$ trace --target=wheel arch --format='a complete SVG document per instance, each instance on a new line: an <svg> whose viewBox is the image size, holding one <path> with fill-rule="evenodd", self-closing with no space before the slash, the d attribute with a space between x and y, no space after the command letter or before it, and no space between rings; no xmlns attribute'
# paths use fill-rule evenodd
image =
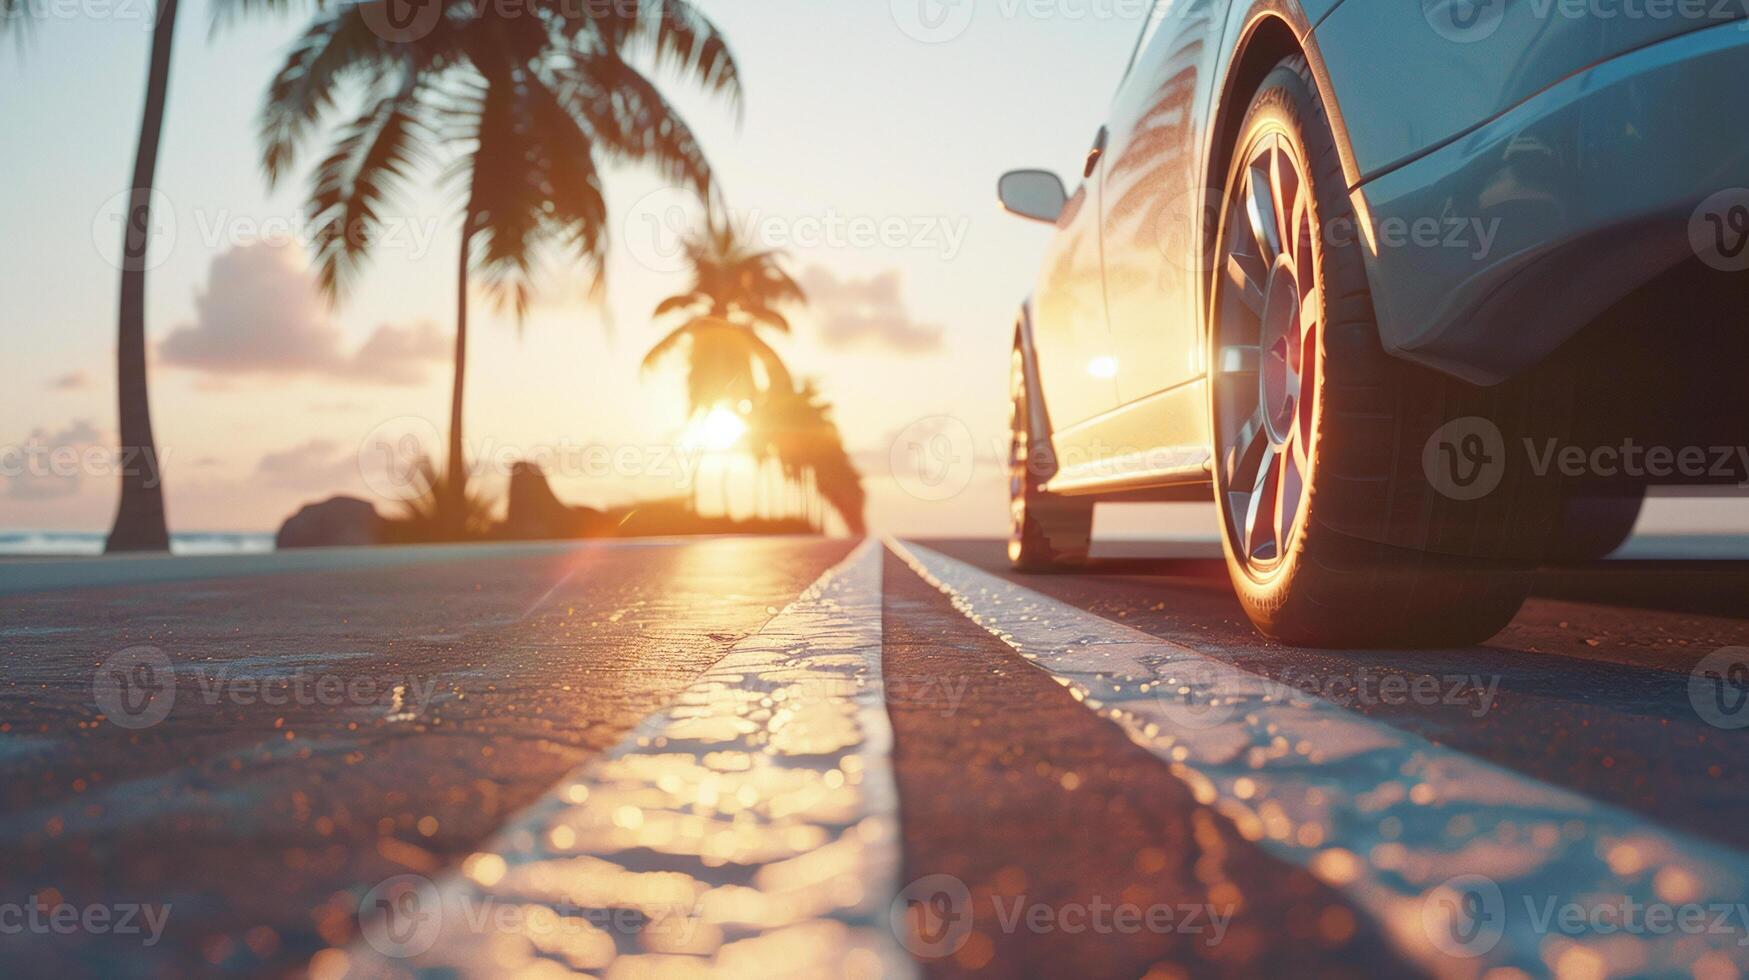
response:
<svg viewBox="0 0 1749 980"><path fill-rule="evenodd" d="M1317 46L1313 31L1315 26L1295 0L1258 0L1249 4L1237 4L1227 26L1227 35L1234 38L1222 77L1216 82L1204 158L1207 162L1203 185L1218 194L1223 189L1249 102L1270 70L1284 58L1297 55L1305 58L1325 108L1341 161L1345 185L1350 190L1359 183L1359 175L1334 89ZM1213 250L1218 222L1209 222L1203 230L1204 249Z"/></svg>
<svg viewBox="0 0 1749 980"><path fill-rule="evenodd" d="M1313 34L1317 23L1308 18L1299 0L1256 0L1234 4L1223 36L1232 38L1222 74L1214 86L1203 156L1206 162L1202 186L1217 199L1224 194L1226 179L1250 102L1271 70L1286 57L1304 57L1324 108L1339 156L1345 189L1350 192L1358 185L1359 175L1337 98ZM1202 316L1200 338L1205 344L1213 322L1213 295L1207 275L1199 283L1197 308ZM1212 256L1218 246L1219 216L1205 216L1201 236L1203 255ZM1337 5L1330 4L1320 13L1320 19ZM1371 276L1372 256L1364 258Z"/></svg>

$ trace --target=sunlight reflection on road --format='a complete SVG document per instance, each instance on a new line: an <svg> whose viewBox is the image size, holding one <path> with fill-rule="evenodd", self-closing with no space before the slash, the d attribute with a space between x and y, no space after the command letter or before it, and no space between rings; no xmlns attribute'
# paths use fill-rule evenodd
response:
<svg viewBox="0 0 1749 980"><path fill-rule="evenodd" d="M903 976L912 970L886 923L898 863L895 795L880 671L881 549L869 541L728 654L665 711L651 718L614 751L569 778L429 892L440 910L393 904L364 919L365 943L326 951L311 963L314 976L396 976L434 969L475 976L558 975L584 970L609 976L779 975Z"/></svg>

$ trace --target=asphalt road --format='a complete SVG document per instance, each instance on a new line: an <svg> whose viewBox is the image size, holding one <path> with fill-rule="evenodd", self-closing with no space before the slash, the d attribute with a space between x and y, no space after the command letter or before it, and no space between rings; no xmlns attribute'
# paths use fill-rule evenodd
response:
<svg viewBox="0 0 1749 980"><path fill-rule="evenodd" d="M1283 648L1250 631L1215 560L1107 558L1072 576L1009 573L997 541L851 542L794 538L353 551L202 561L0 563L0 971L13 975L658 975L1199 976L1739 976L1749 969L1749 620L1742 563L1621 561L1548 574L1518 620L1486 645L1455 650L1335 652Z"/></svg>

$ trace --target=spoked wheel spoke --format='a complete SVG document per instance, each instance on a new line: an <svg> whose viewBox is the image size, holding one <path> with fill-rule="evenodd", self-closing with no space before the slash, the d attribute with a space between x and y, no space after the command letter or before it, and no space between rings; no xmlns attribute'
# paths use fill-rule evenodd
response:
<svg viewBox="0 0 1749 980"><path fill-rule="evenodd" d="M1271 444L1259 406L1239 427L1229 442L1230 450L1221 462L1227 477L1229 513L1234 517L1234 533L1241 542L1251 542L1260 489L1268 483L1270 467L1273 461Z"/></svg>
<svg viewBox="0 0 1749 980"><path fill-rule="evenodd" d="M1260 250L1256 254L1266 261L1272 262L1281 254L1282 244L1279 221L1276 215L1271 179L1269 157L1266 155L1249 168L1246 183L1245 211L1252 238Z"/></svg>
<svg viewBox="0 0 1749 980"><path fill-rule="evenodd" d="M1251 559L1268 559L1276 557L1278 543L1275 499L1280 480L1281 454L1273 445L1266 449L1258 467L1253 487L1247 499L1243 528L1244 553Z"/></svg>
<svg viewBox="0 0 1749 980"><path fill-rule="evenodd" d="M1247 309L1260 318L1264 311L1264 298L1263 285L1268 275L1268 271L1262 259L1255 255L1234 253L1227 257L1227 275L1230 283Z"/></svg>

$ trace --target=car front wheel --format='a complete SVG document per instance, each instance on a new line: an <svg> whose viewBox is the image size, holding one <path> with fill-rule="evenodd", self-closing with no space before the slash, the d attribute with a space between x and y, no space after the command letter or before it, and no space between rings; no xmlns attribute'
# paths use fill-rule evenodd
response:
<svg viewBox="0 0 1749 980"><path fill-rule="evenodd" d="M1356 227L1330 126L1305 62L1298 57L1282 61L1265 79L1249 106L1224 189L1212 280L1208 359L1215 458L1216 499L1229 573L1249 618L1262 632L1283 641L1312 646L1449 646L1481 641L1505 626L1524 600L1533 547L1513 556L1542 511L1508 479L1492 501L1460 501L1432 486L1423 463L1424 448L1447 422L1474 414L1512 435L1534 411L1503 393L1483 391L1389 356L1381 348L1357 236L1324 235L1324 228Z"/></svg>

